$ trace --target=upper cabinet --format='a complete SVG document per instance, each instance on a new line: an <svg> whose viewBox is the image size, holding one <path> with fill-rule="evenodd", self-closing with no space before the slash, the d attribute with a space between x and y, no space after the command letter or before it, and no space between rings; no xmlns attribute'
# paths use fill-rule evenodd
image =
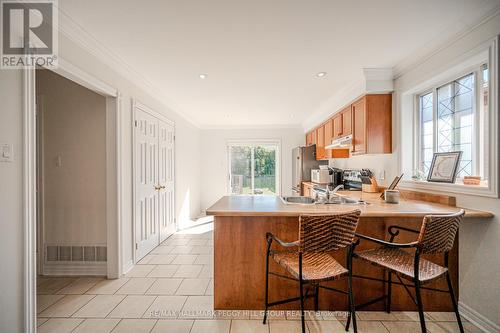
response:
<svg viewBox="0 0 500 333"><path fill-rule="evenodd" d="M365 98L363 98L352 104L352 109L353 127L353 136L351 153L354 155L366 154L366 109Z"/></svg>
<svg viewBox="0 0 500 333"><path fill-rule="evenodd" d="M392 94L370 94L364 96L353 103L336 114L326 122L318 127L314 130L306 134L306 145L317 144L317 159L339 158L343 158L355 155L370 154L383 154L392 152ZM349 156L349 149L324 149L332 140L353 134L352 144Z"/></svg>
<svg viewBox="0 0 500 333"><path fill-rule="evenodd" d="M320 125L316 130L316 159L319 160L326 159L329 157L326 155L325 144L325 125Z"/></svg>
<svg viewBox="0 0 500 333"><path fill-rule="evenodd" d="M306 134L306 146L309 146L315 144L315 135L316 135L315 131L312 131Z"/></svg>
<svg viewBox="0 0 500 333"><path fill-rule="evenodd" d="M330 144L333 137L333 128L334 124L333 119L329 119L323 126L324 126L324 146L326 146ZM332 155L332 151L327 149L325 149L324 158L325 156L326 159L334 157Z"/></svg>
<svg viewBox="0 0 500 333"><path fill-rule="evenodd" d="M341 113L342 119L342 134L343 136L347 135L352 134L352 110L351 106L346 107Z"/></svg>
<svg viewBox="0 0 500 333"><path fill-rule="evenodd" d="M384 154L392 152L392 94L374 94L372 95L366 95L352 104L353 136L353 143L351 151L353 155L370 154Z"/></svg>
<svg viewBox="0 0 500 333"><path fill-rule="evenodd" d="M333 134L332 138L335 139L336 139L342 136L343 126L343 122L342 115L340 114L336 114L338 115L334 116L332 121L333 123Z"/></svg>

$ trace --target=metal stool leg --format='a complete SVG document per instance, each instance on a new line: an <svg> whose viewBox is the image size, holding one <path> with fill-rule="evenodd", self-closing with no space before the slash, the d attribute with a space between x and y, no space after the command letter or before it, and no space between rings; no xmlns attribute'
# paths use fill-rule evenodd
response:
<svg viewBox="0 0 500 333"><path fill-rule="evenodd" d="M349 294L350 316L352 319L354 332L357 333L357 327L356 320L355 307L353 291L352 284L352 268L349 272L348 282L349 286ZM347 331L349 327L347 325Z"/></svg>
<svg viewBox="0 0 500 333"><path fill-rule="evenodd" d="M453 304L454 310L457 320L459 327L461 333L464 333L464 329L462 324L460 315L458 309L458 307L453 288L449 272L446 273L447 284L448 282L448 287L451 299Z"/></svg>
<svg viewBox="0 0 500 333"><path fill-rule="evenodd" d="M320 288L318 283L315 287L315 293L314 306L315 312L318 312L319 310L319 292Z"/></svg>
<svg viewBox="0 0 500 333"><path fill-rule="evenodd" d="M269 255L271 243L268 239L268 243L266 255L266 269L265 288L265 308L264 313L263 324L266 324L267 315L268 311L268 306L269 302L268 298L269 290Z"/></svg>
<svg viewBox="0 0 500 333"><path fill-rule="evenodd" d="M415 288L417 304L419 314L421 329L422 333L426 333L426 328L422 302L421 295L420 286L420 282L418 279L414 279L415 283Z"/></svg>
<svg viewBox="0 0 500 333"><path fill-rule="evenodd" d="M387 293L386 308L386 312L389 313L390 313L391 309L392 289L392 273L390 270L388 273L388 282L387 280L388 286Z"/></svg>
<svg viewBox="0 0 500 333"><path fill-rule="evenodd" d="M302 269L302 255L303 254L299 253L299 276L300 298L301 321L302 329L302 333L306 333L305 326L304 307L304 293L303 288Z"/></svg>

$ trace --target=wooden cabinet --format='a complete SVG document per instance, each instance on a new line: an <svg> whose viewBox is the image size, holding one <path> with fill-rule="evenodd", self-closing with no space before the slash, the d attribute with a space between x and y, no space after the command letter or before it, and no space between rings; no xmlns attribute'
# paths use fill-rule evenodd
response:
<svg viewBox="0 0 500 333"><path fill-rule="evenodd" d="M333 120L331 119L324 124L324 146L330 145L333 137ZM332 158L332 151L330 150L325 149L325 158Z"/></svg>
<svg viewBox="0 0 500 333"><path fill-rule="evenodd" d="M342 120L342 116L343 115L339 114L333 117L333 138L336 139L342 136L342 131L343 127Z"/></svg>
<svg viewBox="0 0 500 333"><path fill-rule="evenodd" d="M313 131L306 133L306 146L309 146L315 143L313 141L313 135L314 137L315 133L313 133Z"/></svg>
<svg viewBox="0 0 500 333"><path fill-rule="evenodd" d="M383 154L392 152L392 94L370 94L362 97L335 115L325 123L306 134L306 145L316 144L316 160L322 160L332 158L348 158L350 152L351 155L374 154ZM354 135L351 149L325 149L325 146L329 145L333 139L345 136L350 134Z"/></svg>
<svg viewBox="0 0 500 333"><path fill-rule="evenodd" d="M366 153L366 108L365 99L363 98L352 104L353 131L352 147L351 151L353 155L364 154Z"/></svg>
<svg viewBox="0 0 500 333"><path fill-rule="evenodd" d="M352 113L351 106L346 107L341 113L342 119L342 134L343 136L347 135L352 134Z"/></svg>
<svg viewBox="0 0 500 333"><path fill-rule="evenodd" d="M383 154L392 152L392 94L381 94L379 95L367 95L354 102L351 107L352 114L353 142L351 153L354 155L371 154Z"/></svg>
<svg viewBox="0 0 500 333"><path fill-rule="evenodd" d="M333 118L333 138L337 138L342 137L348 135L352 133L352 116L351 105L337 114Z"/></svg>
<svg viewBox="0 0 500 333"><path fill-rule="evenodd" d="M325 125L320 125L316 130L316 158L317 160L321 160L327 158L326 154L325 145Z"/></svg>
<svg viewBox="0 0 500 333"><path fill-rule="evenodd" d="M309 197L313 197L313 193L312 188L313 190L313 185L312 183L304 182L302 184L302 191L301 195L304 196Z"/></svg>

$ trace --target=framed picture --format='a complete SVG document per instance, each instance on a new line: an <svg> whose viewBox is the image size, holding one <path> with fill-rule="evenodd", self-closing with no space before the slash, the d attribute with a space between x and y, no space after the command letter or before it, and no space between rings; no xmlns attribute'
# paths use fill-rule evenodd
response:
<svg viewBox="0 0 500 333"><path fill-rule="evenodd" d="M462 151L455 151L457 152L452 152L434 153L428 176L426 181L433 182L437 182L454 183L455 181L459 162L461 158Z"/></svg>

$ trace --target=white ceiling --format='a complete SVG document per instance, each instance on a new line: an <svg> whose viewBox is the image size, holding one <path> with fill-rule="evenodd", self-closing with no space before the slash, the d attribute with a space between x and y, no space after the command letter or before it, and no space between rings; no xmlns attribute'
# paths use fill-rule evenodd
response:
<svg viewBox="0 0 500 333"><path fill-rule="evenodd" d="M163 96L157 96L163 100L173 101L185 115L203 127L266 125L300 125L337 92L363 77L362 69L368 67L393 67L439 42L445 41L475 23L500 4L499 0L365 0L351 1L329 0L275 0L271 1L249 0L152 1L124 0L58 0L61 9L92 36L150 81ZM329 73L323 79L315 76L321 70ZM209 76L204 81L199 78L201 72Z"/></svg>

